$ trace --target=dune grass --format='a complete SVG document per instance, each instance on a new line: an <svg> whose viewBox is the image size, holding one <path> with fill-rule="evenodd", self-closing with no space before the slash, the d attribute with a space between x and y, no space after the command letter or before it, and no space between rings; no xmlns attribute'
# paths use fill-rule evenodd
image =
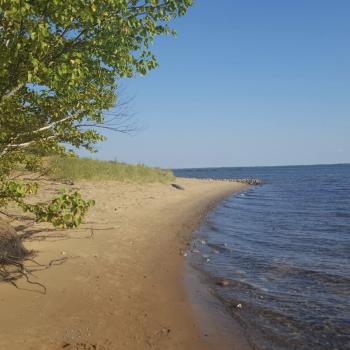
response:
<svg viewBox="0 0 350 350"><path fill-rule="evenodd" d="M52 177L57 180L113 180L122 182L145 183L159 182L164 183L168 183L174 179L173 173L169 170L165 170L157 168L148 167L142 164L133 165L115 161L104 161L87 158L76 158L56 157L50 159L50 164L52 168Z"/></svg>

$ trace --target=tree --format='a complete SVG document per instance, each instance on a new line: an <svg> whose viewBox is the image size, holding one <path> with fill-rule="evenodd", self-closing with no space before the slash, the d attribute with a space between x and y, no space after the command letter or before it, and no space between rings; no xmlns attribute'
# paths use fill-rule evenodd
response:
<svg viewBox="0 0 350 350"><path fill-rule="evenodd" d="M42 157L47 154L69 154L80 147L93 151L95 143L104 139L97 128L106 126L104 112L114 106L117 100L116 88L121 77L132 77L138 73L143 75L157 67L157 60L150 50L150 46L157 35L175 33L169 26L169 21L178 16L184 15L191 4L191 0L0 0L0 202L0 206L11 200L16 202L25 210L33 211L41 220L50 220L48 208L27 205L24 201L26 195L37 190L37 183L25 183L10 178L19 167L29 171L39 171L43 170ZM66 194L62 194L60 203L66 203L65 212L78 202L81 206L81 214L92 203ZM68 224L73 227L80 222L72 219ZM58 204L51 205L54 211Z"/></svg>

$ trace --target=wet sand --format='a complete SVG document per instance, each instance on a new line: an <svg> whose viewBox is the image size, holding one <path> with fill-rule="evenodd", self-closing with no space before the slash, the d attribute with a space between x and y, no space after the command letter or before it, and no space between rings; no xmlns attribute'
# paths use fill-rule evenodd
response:
<svg viewBox="0 0 350 350"><path fill-rule="evenodd" d="M96 199L96 205L89 213L80 230L64 231L53 230L44 224L29 226L24 231L27 235L26 247L37 252L35 260L44 265L56 258L60 266L51 266L36 273L31 279L45 285L47 292L42 295L40 286L29 284L22 280L18 282L19 290L8 284L0 283L0 349L22 350L81 349L107 350L112 349L135 350L151 349L206 350L247 349L247 345L237 332L228 340L220 335L222 318L214 312L205 308L205 287L188 278L189 273L182 254L191 238L191 234L211 206L228 195L243 189L245 184L220 181L176 179L186 190L180 190L161 184L140 185L111 182L81 182L69 187L79 189L85 197ZM46 182L41 199L56 192L62 185ZM24 222L14 222L22 231ZM188 284L193 292L188 295Z"/></svg>

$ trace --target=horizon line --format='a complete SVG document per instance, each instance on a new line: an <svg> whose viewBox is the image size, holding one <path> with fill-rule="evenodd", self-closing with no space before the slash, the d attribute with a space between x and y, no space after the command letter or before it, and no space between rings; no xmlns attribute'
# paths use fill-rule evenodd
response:
<svg viewBox="0 0 350 350"><path fill-rule="evenodd" d="M205 169L215 169L236 168L247 168L268 167L292 167L313 166L324 166L345 165L350 165L350 162L345 162L343 163L326 163L306 164L301 164L273 165L260 165L240 166L210 166L190 167L182 167L170 168L168 169L175 170L184 170Z"/></svg>

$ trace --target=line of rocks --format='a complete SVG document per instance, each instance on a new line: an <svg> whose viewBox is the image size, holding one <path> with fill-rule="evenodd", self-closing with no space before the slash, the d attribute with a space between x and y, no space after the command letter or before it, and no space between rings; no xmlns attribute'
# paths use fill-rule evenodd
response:
<svg viewBox="0 0 350 350"><path fill-rule="evenodd" d="M229 181L240 182L238 183L243 183L251 185L260 185L262 184L262 180L255 178L244 178L242 179L229 179Z"/></svg>
<svg viewBox="0 0 350 350"><path fill-rule="evenodd" d="M214 181L220 181L233 182L237 182L246 184L251 185L260 185L264 182L262 180L255 178L241 178L233 179L235 178L224 179L220 179L208 178L205 180Z"/></svg>

